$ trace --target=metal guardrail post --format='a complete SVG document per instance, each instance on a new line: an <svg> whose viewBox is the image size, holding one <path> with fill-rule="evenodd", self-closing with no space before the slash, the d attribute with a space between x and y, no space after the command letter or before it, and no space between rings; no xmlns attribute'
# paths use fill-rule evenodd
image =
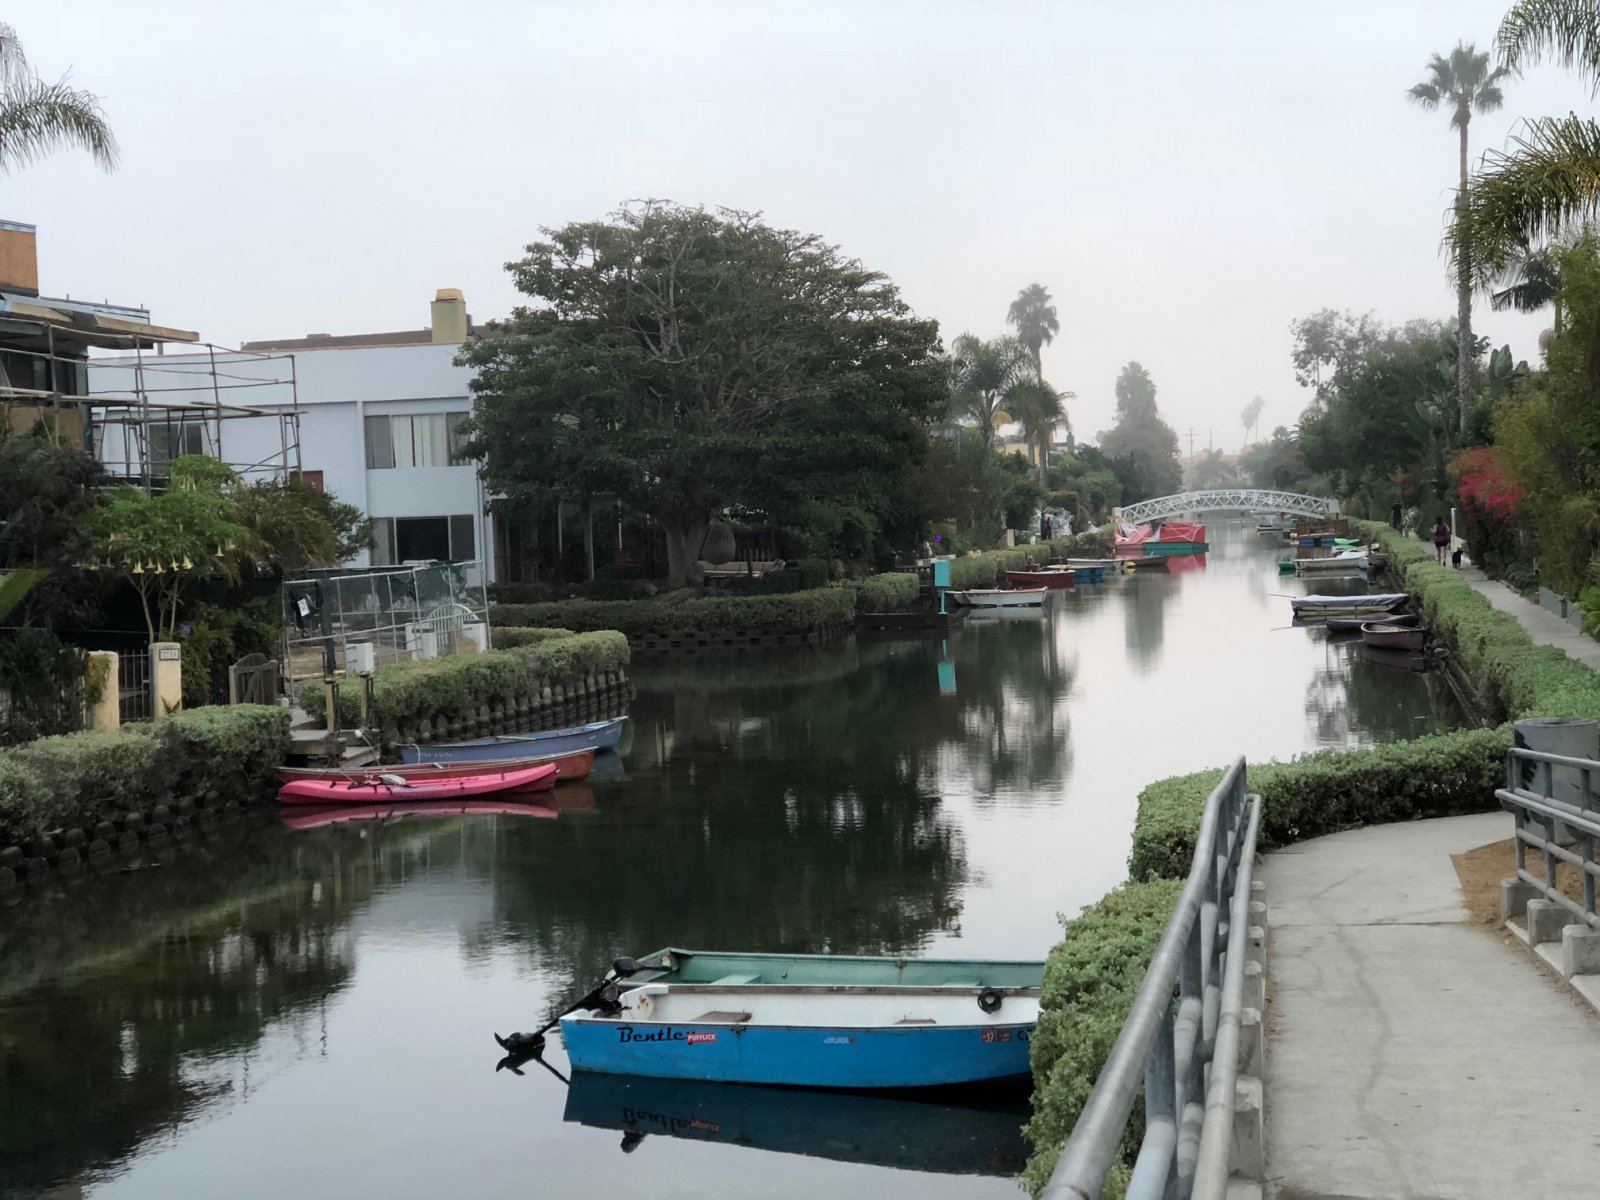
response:
<svg viewBox="0 0 1600 1200"><path fill-rule="evenodd" d="M1259 821L1259 800L1248 795L1243 758L1236 760L1207 801L1197 835L1191 871L1124 1024L1042 1195L1050 1200L1096 1200L1115 1160L1142 1083L1146 1101L1146 1127L1127 1192L1129 1200L1188 1200L1191 1194L1221 1200L1215 1182L1219 1166L1225 1189L1237 1077L1251 869Z"/></svg>
<svg viewBox="0 0 1600 1200"><path fill-rule="evenodd" d="M1600 837L1600 815L1594 807L1593 773L1600 771L1600 762L1514 747L1508 752L1505 788L1498 789L1495 796L1514 819L1514 852L1517 878L1535 888L1543 898L1563 906L1579 922L1600 930L1600 918L1596 909L1596 881L1600 868L1596 861L1596 844ZM1584 897L1579 903L1559 888L1558 865L1564 861L1581 873ZM1580 784L1577 804L1558 798L1555 770L1559 767L1577 773ZM1529 846L1540 851L1545 862L1542 879L1527 868L1526 853ZM1576 850L1560 842L1558 826L1566 829ZM1538 790L1523 786L1524 775Z"/></svg>

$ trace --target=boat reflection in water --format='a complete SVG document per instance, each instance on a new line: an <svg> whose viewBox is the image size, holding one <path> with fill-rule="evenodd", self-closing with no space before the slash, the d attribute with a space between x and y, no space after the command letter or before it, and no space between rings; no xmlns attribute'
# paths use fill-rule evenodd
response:
<svg viewBox="0 0 1600 1200"><path fill-rule="evenodd" d="M647 1135L740 1145L755 1149L942 1174L1013 1176L1022 1170L1029 1152L1020 1132L1029 1115L1027 1086L950 1089L937 1098L907 1099L903 1093L848 1093L578 1072L571 1077L564 1117L567 1122L622 1131L621 1150L631 1153Z"/></svg>
<svg viewBox="0 0 1600 1200"><path fill-rule="evenodd" d="M366 805L306 806L284 812L280 819L284 827L295 830L306 830L353 823L374 822L386 824L464 816L502 816L541 819L555 819L558 813L550 806L491 801L422 801L418 802L385 802Z"/></svg>

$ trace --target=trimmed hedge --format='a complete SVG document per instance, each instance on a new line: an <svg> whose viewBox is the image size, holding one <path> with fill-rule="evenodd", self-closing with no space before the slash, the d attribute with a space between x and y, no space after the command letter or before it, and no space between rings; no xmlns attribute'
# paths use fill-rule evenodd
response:
<svg viewBox="0 0 1600 1200"><path fill-rule="evenodd" d="M902 611L912 606L918 598L921 582L916 574L907 572L874 575L850 581L845 585L854 592L856 613L882 613Z"/></svg>
<svg viewBox="0 0 1600 1200"><path fill-rule="evenodd" d="M197 709L113 731L79 733L45 738L0 752L0 845L31 842L62 828L87 826L174 801L248 800L255 790L268 782L288 751L290 712L277 707L240 705Z"/></svg>
<svg viewBox="0 0 1600 1200"><path fill-rule="evenodd" d="M829 635L842 632L854 624L856 593L846 588L824 588L783 595L743 597L706 597L673 602L658 600L624 601L573 601L527 605L503 604L490 606L489 619L496 631L503 627L559 626L580 631L618 630L631 642L678 637L756 637L777 629L800 635Z"/></svg>
<svg viewBox="0 0 1600 1200"><path fill-rule="evenodd" d="M574 630L557 628L512 627L494 628L492 638L495 650L507 650L541 643L563 637L577 636Z"/></svg>
<svg viewBox="0 0 1600 1200"><path fill-rule="evenodd" d="M1495 808L1494 789L1503 782L1506 753L1512 742L1509 726L1442 734L1367 749L1319 751L1287 762L1272 762L1249 766L1249 788L1263 798L1259 843L1262 851L1358 824L1378 824L1415 818L1457 815ZM1222 768L1156 781L1140 792L1129 868L1132 879L1175 878L1187 876L1205 800L1223 776Z"/></svg>
<svg viewBox="0 0 1600 1200"><path fill-rule="evenodd" d="M481 707L516 702L518 697L537 696L544 687L566 686L590 675L624 669L630 660L627 639L616 631L605 630L547 638L514 648L390 665L377 669L373 675L373 722L379 729L390 730L440 718L453 723L475 720ZM301 703L308 715L319 721L325 718L325 692L319 687L309 687L301 694ZM354 720L360 705L353 687L341 691L341 712Z"/></svg>
<svg viewBox="0 0 1600 1200"><path fill-rule="evenodd" d="M1066 923L1065 935L1047 958L1041 997L1041 1013L1029 1052L1035 1081L1034 1113L1024 1132L1037 1149L1030 1159L1021 1182L1035 1196L1043 1188L1128 1013L1183 886L1182 879L1163 879L1122 885ZM1144 1132L1141 1101L1123 1138L1123 1155L1130 1163ZM1121 1196L1127 1173L1118 1167L1107 1182L1105 1197Z"/></svg>

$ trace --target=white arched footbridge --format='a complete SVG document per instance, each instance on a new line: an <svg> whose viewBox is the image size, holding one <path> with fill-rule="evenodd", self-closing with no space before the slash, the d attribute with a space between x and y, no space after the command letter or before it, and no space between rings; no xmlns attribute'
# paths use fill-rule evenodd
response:
<svg viewBox="0 0 1600 1200"><path fill-rule="evenodd" d="M1133 525L1184 514L1219 510L1282 513L1310 516L1336 516L1340 510L1338 499L1305 495L1270 489L1232 488L1189 491L1145 500L1114 511L1114 517L1124 524Z"/></svg>

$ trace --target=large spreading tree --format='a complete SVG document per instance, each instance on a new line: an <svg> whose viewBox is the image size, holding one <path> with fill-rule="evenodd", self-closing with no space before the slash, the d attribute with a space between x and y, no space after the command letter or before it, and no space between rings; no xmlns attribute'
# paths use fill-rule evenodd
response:
<svg viewBox="0 0 1600 1200"><path fill-rule="evenodd" d="M710 519L725 513L756 513L819 542L871 533L903 496L901 476L924 457L928 426L949 402L936 322L913 317L894 285L814 235L773 228L751 215L650 202L631 205L607 218L546 230L509 269L529 303L462 353L474 369L475 412L469 428L485 481L512 511L547 513L555 504L611 496L657 520L667 539L669 584L683 585Z"/></svg>
<svg viewBox="0 0 1600 1200"><path fill-rule="evenodd" d="M1179 491L1182 483L1182 467L1179 459L1177 434L1161 416L1156 403L1156 386L1147 370L1136 362L1129 362L1120 373L1115 384L1117 422L1113 428L1099 435L1100 448L1123 486L1122 502L1126 504Z"/></svg>

